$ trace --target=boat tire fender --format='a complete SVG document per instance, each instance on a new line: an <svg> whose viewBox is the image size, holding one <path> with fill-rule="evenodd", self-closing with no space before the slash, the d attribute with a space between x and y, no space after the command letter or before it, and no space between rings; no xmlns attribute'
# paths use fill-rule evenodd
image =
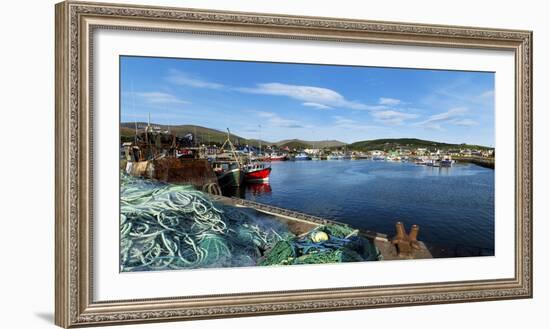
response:
<svg viewBox="0 0 550 329"><path fill-rule="evenodd" d="M205 184L202 189L204 193L205 192L214 195L222 195L222 193L221 189L217 183L208 183L210 184Z"/></svg>

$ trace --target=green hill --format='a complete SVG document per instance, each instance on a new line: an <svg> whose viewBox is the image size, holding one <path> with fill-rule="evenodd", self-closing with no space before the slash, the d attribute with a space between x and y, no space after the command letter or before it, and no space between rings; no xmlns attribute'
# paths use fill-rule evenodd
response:
<svg viewBox="0 0 550 329"><path fill-rule="evenodd" d="M413 149L414 148L443 149L441 150L454 149L463 149L467 148L474 149L492 149L488 147L476 145L462 144L455 144L438 142L411 138L398 138L396 139L381 139L361 141L353 143L348 145L348 148L352 150L382 150L386 151L400 147Z"/></svg>
<svg viewBox="0 0 550 329"><path fill-rule="evenodd" d="M181 125L171 126L155 124L150 124L154 127L159 127L163 130L167 130L179 137L182 137L188 134L193 134L199 143L204 144L221 144L227 139L227 132L195 125ZM136 123L127 123L120 123L121 140L126 141L132 141L135 134L135 127ZM247 139L231 133L231 142L239 144L258 145L259 141L256 139ZM148 124L143 122L138 122L137 125L139 131L143 131L143 128ZM262 145L270 144L270 143L262 140Z"/></svg>
<svg viewBox="0 0 550 329"><path fill-rule="evenodd" d="M179 125L171 126L156 124L152 123L152 127L159 127L163 130L168 130L177 136L182 137L190 133L196 136L197 140L202 144L221 144L226 140L227 132L195 125ZM333 140L327 141L306 141L295 139L290 140L285 140L277 142L273 142L262 140L261 143L263 146L270 145L275 145L279 147L287 146L292 149L312 148L313 145L316 148L332 147L345 145L345 143ZM132 141L134 137L136 123L132 122L125 122L120 124L121 141ZM231 141L238 144L245 145L259 145L259 139L248 139L231 133ZM143 131L143 128L148 124L144 122L137 122L138 131Z"/></svg>
<svg viewBox="0 0 550 329"><path fill-rule="evenodd" d="M282 147L287 146L290 148L327 148L338 147L346 145L345 143L335 140L313 141L308 141L297 139L292 139L290 140L283 140L276 143L277 146Z"/></svg>
<svg viewBox="0 0 550 329"><path fill-rule="evenodd" d="M289 141L279 144L280 143L275 144L280 148L288 147L291 150L297 149L296 150L311 148L312 147L311 144L307 144L299 141L297 140L293 140L295 141Z"/></svg>

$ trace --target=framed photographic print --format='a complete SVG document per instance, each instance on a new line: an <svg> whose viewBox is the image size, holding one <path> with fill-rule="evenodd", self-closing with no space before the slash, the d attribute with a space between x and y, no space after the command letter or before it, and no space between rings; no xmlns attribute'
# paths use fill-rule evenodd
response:
<svg viewBox="0 0 550 329"><path fill-rule="evenodd" d="M65 1L56 5L56 324L63 327L240 316L524 298L532 296L532 116L532 33L525 31L214 11Z"/></svg>

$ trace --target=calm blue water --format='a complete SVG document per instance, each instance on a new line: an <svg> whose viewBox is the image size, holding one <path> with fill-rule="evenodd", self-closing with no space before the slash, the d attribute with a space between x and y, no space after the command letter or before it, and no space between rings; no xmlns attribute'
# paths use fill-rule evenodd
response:
<svg viewBox="0 0 550 329"><path fill-rule="evenodd" d="M405 223L408 231L412 224L420 225L419 239L436 246L451 250L474 247L488 249L490 255L494 249L494 170L470 164L457 164L450 168L437 168L417 165L410 163L359 160L327 161L297 161L273 162L269 184L248 185L240 192L245 198L347 223L353 226L393 235L395 222L399 220Z"/></svg>

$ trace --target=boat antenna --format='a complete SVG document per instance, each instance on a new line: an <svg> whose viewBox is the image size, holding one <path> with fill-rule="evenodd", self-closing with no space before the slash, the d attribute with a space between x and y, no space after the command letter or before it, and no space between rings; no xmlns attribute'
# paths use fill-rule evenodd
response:
<svg viewBox="0 0 550 329"><path fill-rule="evenodd" d="M146 131L145 134L145 141L148 148L149 148L149 141L148 134L150 130L150 112L148 112L148 122L147 126L145 130Z"/></svg>
<svg viewBox="0 0 550 329"><path fill-rule="evenodd" d="M134 83L132 78L131 83L132 107L132 111L134 115L135 130L135 134L134 139L136 146L137 144L138 132L137 117L135 114L135 102Z"/></svg>
<svg viewBox="0 0 550 329"><path fill-rule="evenodd" d="M259 129L259 156L261 153L262 148L261 141L261 124L258 125Z"/></svg>

